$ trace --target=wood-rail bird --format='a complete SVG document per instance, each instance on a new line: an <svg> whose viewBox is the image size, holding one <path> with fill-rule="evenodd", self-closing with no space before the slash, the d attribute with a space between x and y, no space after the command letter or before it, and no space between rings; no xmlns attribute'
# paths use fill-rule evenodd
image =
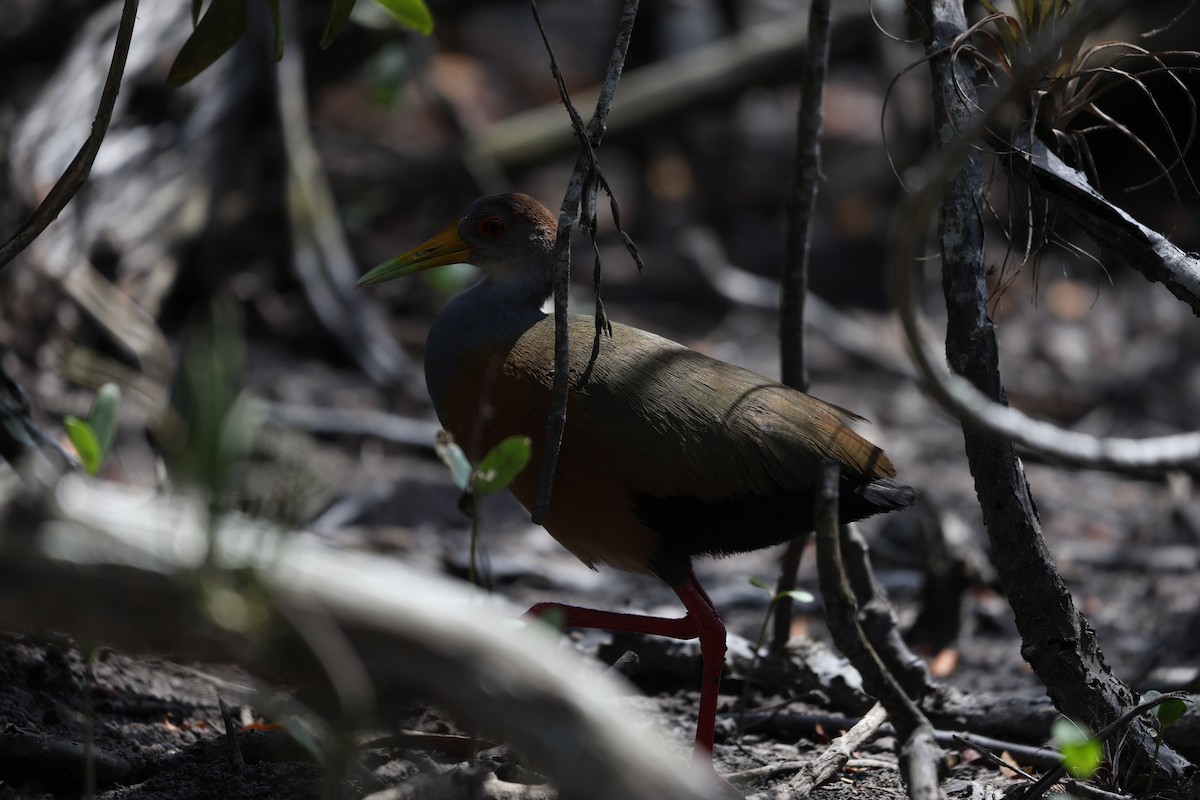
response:
<svg viewBox="0 0 1200 800"><path fill-rule="evenodd" d="M718 693L727 635L717 610L692 571L693 556L741 553L777 544L813 528L815 482L823 459L840 464L840 520L848 522L906 506L916 499L913 490L892 480L896 472L884 452L848 427L854 414L746 370L714 359L646 331L616 323L593 354L595 319L586 315L569 316L570 374L566 424L544 528L588 566L603 564L661 578L675 591L688 613L674 620L541 602L528 613L557 612L565 627L587 627L699 640L703 666L694 760L711 764ZM428 333L425 366L428 386L439 420L469 454L481 454L512 434L531 438L532 462L508 487L527 510L534 506L550 408L554 368L554 319L540 309L551 293L556 218L527 194L507 194L476 199L458 221L436 236L365 274L357 285L367 286L438 266L465 262L483 270L483 280L454 298L435 319Z"/></svg>

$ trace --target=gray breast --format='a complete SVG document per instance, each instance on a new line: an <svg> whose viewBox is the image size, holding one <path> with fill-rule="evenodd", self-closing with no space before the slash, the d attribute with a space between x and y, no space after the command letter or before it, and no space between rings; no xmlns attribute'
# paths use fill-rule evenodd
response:
<svg viewBox="0 0 1200 800"><path fill-rule="evenodd" d="M526 330L547 316L537 307L522 303L515 303L505 296L504 286L484 280L454 298L436 318L429 331L426 342L425 371L429 391L439 418L444 422L442 400L458 363L466 353L486 345L502 341L514 341Z"/></svg>

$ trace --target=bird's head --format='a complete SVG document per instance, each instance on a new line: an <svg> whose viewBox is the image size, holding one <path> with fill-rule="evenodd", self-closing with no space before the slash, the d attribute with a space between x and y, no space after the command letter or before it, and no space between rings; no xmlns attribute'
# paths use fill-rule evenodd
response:
<svg viewBox="0 0 1200 800"><path fill-rule="evenodd" d="M459 221L420 245L374 268L359 279L357 287L370 286L435 267L457 263L467 263L480 268L495 282L515 280L549 281L557 223L554 215L540 203L527 195L514 193L479 198L469 206Z"/></svg>

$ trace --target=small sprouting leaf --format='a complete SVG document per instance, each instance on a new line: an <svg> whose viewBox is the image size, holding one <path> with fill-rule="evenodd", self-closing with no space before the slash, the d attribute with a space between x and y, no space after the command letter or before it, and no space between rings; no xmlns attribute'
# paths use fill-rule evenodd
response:
<svg viewBox="0 0 1200 800"><path fill-rule="evenodd" d="M1152 713L1157 720L1161 729L1165 729L1177 721L1187 710L1186 702L1178 698L1172 698L1164 701L1152 709ZM1155 690L1151 690L1143 693L1143 700L1152 700L1160 697L1161 693Z"/></svg>
<svg viewBox="0 0 1200 800"><path fill-rule="evenodd" d="M1068 719L1060 718L1052 725L1051 740L1063 755L1063 765L1073 777L1085 780L1091 778L1101 764L1103 755L1100 741L1091 736L1087 729Z"/></svg>
<svg viewBox="0 0 1200 800"><path fill-rule="evenodd" d="M106 383L98 391L92 403L88 418L88 423L94 433L102 457L110 451L115 438L117 419L117 410L121 397L120 387L113 383Z"/></svg>
<svg viewBox="0 0 1200 800"><path fill-rule="evenodd" d="M524 436L510 436L499 443L483 458L475 470L472 485L473 491L480 497L487 496L507 487L511 482L527 465L531 456L531 440Z"/></svg>
<svg viewBox="0 0 1200 800"><path fill-rule="evenodd" d="M1163 729L1177 722L1186 712L1187 708L1186 704L1182 699L1176 698L1172 698L1155 707L1155 714Z"/></svg>
<svg viewBox="0 0 1200 800"><path fill-rule="evenodd" d="M438 433L435 451L439 458L447 467L450 471L453 482L461 490L465 492L469 488L472 472L472 467L464 452L454 441L452 436L446 430Z"/></svg>
<svg viewBox="0 0 1200 800"><path fill-rule="evenodd" d="M766 591L769 593L772 591L762 579L755 577L751 577L749 580L750 585L754 586L756 588Z"/></svg>
<svg viewBox="0 0 1200 800"><path fill-rule="evenodd" d="M74 416L66 416L63 421L69 439L77 453L86 472L90 475L97 475L102 459L102 454L94 431L86 421Z"/></svg>
<svg viewBox="0 0 1200 800"><path fill-rule="evenodd" d="M434 26L433 18L424 1L425 0L375 0L378 4L384 8L404 26L421 34L427 36L432 33Z"/></svg>
<svg viewBox="0 0 1200 800"><path fill-rule="evenodd" d="M167 77L167 87L177 88L185 84L210 66L222 55L240 40L246 28L246 0L212 0L207 10L197 23L192 33L184 44L171 67Z"/></svg>
<svg viewBox="0 0 1200 800"><path fill-rule="evenodd" d="M282 13L280 4L280 0L268 0L269 15L271 19L274 33L273 48L273 61L278 62L282 59L284 52L284 30L282 20Z"/></svg>
<svg viewBox="0 0 1200 800"><path fill-rule="evenodd" d="M1154 706L1154 716L1157 716L1159 721L1164 728L1169 727L1179 721L1181 716L1187 714L1188 704L1183 702L1180 698L1173 697L1160 705Z"/></svg>
<svg viewBox="0 0 1200 800"><path fill-rule="evenodd" d="M332 0L328 17L319 45L323 49L328 48L349 18L355 4L356 0Z"/></svg>
<svg viewBox="0 0 1200 800"><path fill-rule="evenodd" d="M812 603L815 599L813 594L807 591L798 589L794 589L779 593L779 597L786 596L790 597L793 601L801 603Z"/></svg>

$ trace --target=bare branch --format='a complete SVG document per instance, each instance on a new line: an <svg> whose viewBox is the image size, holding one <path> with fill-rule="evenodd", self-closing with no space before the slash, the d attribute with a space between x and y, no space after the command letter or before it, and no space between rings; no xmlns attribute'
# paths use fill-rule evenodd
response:
<svg viewBox="0 0 1200 800"><path fill-rule="evenodd" d="M86 181L107 132L122 80L138 9L138 0L125 0L115 42L113 55L91 132L67 169L30 217L12 237L0 247L0 270L12 261L53 222Z"/></svg>
<svg viewBox="0 0 1200 800"><path fill-rule="evenodd" d="M796 800L809 797L814 790L828 782L844 768L854 752L875 736L888 717L882 705L877 703L866 714L845 733L831 741L824 752L814 761L804 764L797 774L782 785L751 796L746 800Z"/></svg>
<svg viewBox="0 0 1200 800"><path fill-rule="evenodd" d="M781 382L800 391L807 391L808 379L805 362L804 332L808 266L817 197L821 175L821 137L823 122L823 94L828 66L831 32L831 0L813 0L809 10L808 41L800 83L801 96L797 122L796 152L787 201L786 218L785 258L781 283L780 322Z"/></svg>
<svg viewBox="0 0 1200 800"><path fill-rule="evenodd" d="M780 327L781 382L800 391L807 391L809 382L805 360L805 314L809 257L819 183L821 178L820 143L823 121L823 94L828 67L831 31L831 0L813 0L809 8L808 42L801 77L801 95L797 121L796 152L786 210L785 259L781 280ZM793 603L790 593L795 588L802 553L809 537L806 530L789 541L782 557L776 587L771 652L777 654L783 652L790 637Z"/></svg>
<svg viewBox="0 0 1200 800"><path fill-rule="evenodd" d="M1011 156L1028 164L1033 177L1044 192L1053 197L1054 203L1095 240L1116 253L1149 280L1161 283L1200 316L1200 258L1182 251L1157 232L1138 222L1122 209L1105 198L1090 184L1085 175L1062 162L1040 139L1032 139L1026 134L1013 143L1017 150Z"/></svg>
<svg viewBox="0 0 1200 800"><path fill-rule="evenodd" d="M860 623L858 603L847 573L838 522L838 486L840 471L836 463L823 462L818 484L816 532L818 576L830 633L839 649L862 675L864 688L885 708L901 740L899 756L910 798L917 800L935 800L938 796L937 762L940 753L929 721L891 672Z"/></svg>
<svg viewBox="0 0 1200 800"><path fill-rule="evenodd" d="M536 0L531 0L532 13L550 59L550 66L581 150L560 209L554 252L555 364L551 409L547 425L546 447L540 469L537 495L532 515L533 522L540 524L548 507L565 426L569 385L568 299L570 280L570 235L583 210L583 223L593 234L596 229L594 199L597 188L602 186L610 196L615 220L619 226L620 217L616 202L601 175L595 151L601 141L623 69L640 0L625 0L616 40L593 115L585 130L580 116L572 104L538 13ZM602 305L597 295L597 338L606 322L602 315ZM627 246L632 248L632 242L622 234Z"/></svg>
<svg viewBox="0 0 1200 800"><path fill-rule="evenodd" d="M1070 465L1116 471L1194 468L1200 464L1200 431L1141 439L1095 436L1063 429L1050 423L1034 419L1014 408L991 400L965 379L949 370L931 343L909 291L904 289L898 305L915 361L927 381L927 391L965 425ZM904 279L911 281L907 270Z"/></svg>

